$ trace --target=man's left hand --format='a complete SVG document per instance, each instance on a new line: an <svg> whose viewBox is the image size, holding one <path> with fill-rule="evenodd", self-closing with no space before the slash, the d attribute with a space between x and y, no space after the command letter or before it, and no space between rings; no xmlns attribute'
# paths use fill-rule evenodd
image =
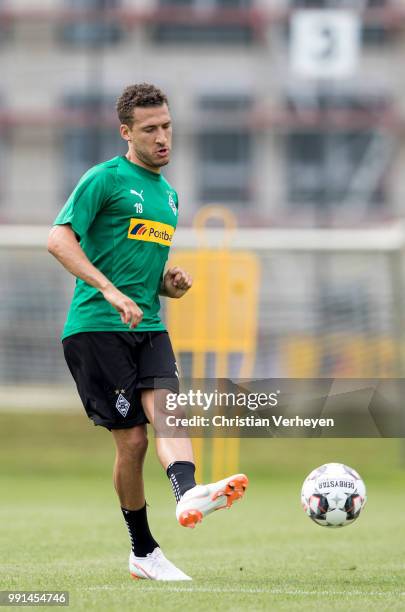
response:
<svg viewBox="0 0 405 612"><path fill-rule="evenodd" d="M180 298L192 287L192 279L190 275L179 267L168 268L163 279L161 290L161 294L173 298Z"/></svg>

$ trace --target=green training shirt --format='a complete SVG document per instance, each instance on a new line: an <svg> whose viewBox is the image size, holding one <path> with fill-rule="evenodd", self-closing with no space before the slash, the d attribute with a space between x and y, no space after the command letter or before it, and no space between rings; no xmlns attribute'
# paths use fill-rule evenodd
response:
<svg viewBox="0 0 405 612"><path fill-rule="evenodd" d="M90 261L122 292L136 302L143 312L143 318L140 324L132 330L121 321L120 315L105 299L100 291L78 278L61 339L79 332L90 331L153 331L166 330L159 316L160 305L159 290L172 239L177 223L178 199L177 194L163 176L143 168L131 162L124 156L120 156L91 168L81 179L55 220L54 225L69 224L80 239L80 245Z"/></svg>

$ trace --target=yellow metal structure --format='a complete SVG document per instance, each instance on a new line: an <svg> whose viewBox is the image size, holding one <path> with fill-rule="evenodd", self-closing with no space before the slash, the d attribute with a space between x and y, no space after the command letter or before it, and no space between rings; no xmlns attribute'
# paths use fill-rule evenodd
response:
<svg viewBox="0 0 405 612"><path fill-rule="evenodd" d="M194 224L198 238L195 250L177 252L171 261L171 265L180 266L192 275L194 280L192 289L180 300L167 300L167 321L176 354L192 353L192 377L201 379L207 376L206 368L207 354L215 354L215 367L214 378L225 378L229 376L229 357L237 353L242 361L237 377L246 378L252 375L256 352L258 295L259 287L259 261L255 254L245 251L233 250L229 248L236 225L235 217L226 207L210 206L201 209L195 218ZM217 480L229 473L237 472L239 461L239 438L212 438L212 479ZM223 238L219 246L208 247L207 222L212 219L219 219L223 225ZM203 470L204 438L193 438L193 444L197 468L197 479L201 482Z"/></svg>
<svg viewBox="0 0 405 612"><path fill-rule="evenodd" d="M363 334L351 334L343 333L339 335L330 334L321 337L306 335L292 335L285 338L280 342L280 349L282 369L286 377L297 378L316 378L322 370L322 363L325 353L333 362L328 365L328 376L337 378L366 377L374 378L395 377L395 344L393 339L389 337L374 337Z"/></svg>

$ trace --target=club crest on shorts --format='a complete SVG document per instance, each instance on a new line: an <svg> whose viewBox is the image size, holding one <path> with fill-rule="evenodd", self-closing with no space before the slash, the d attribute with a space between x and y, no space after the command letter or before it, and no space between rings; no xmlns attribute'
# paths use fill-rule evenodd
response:
<svg viewBox="0 0 405 612"><path fill-rule="evenodd" d="M120 393L119 395L115 406L119 413L125 418L129 410L130 406L130 404L124 396Z"/></svg>

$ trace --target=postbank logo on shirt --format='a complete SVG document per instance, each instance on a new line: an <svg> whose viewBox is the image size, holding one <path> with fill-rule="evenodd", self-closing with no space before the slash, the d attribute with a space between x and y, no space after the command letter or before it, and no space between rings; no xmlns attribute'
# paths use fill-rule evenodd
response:
<svg viewBox="0 0 405 612"><path fill-rule="evenodd" d="M146 219L131 218L128 233L128 238L131 239L157 243L167 246L171 245L174 232L174 227L170 225Z"/></svg>

